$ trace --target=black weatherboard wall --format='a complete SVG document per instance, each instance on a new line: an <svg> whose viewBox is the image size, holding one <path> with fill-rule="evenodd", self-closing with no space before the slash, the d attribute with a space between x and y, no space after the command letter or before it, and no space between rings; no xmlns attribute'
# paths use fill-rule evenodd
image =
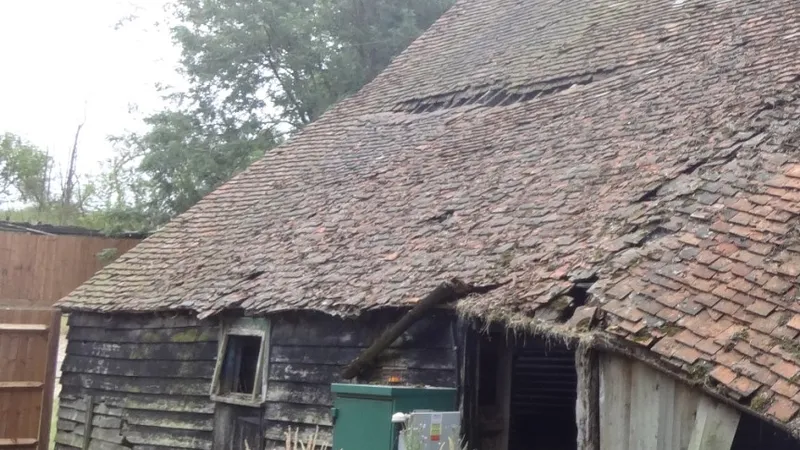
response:
<svg viewBox="0 0 800 450"><path fill-rule="evenodd" d="M318 424L323 441L330 443L332 419L331 415L332 399L329 386L333 382L341 382L340 373L343 367L353 359L399 317L399 313L383 312L370 314L357 320L343 320L320 314L283 314L272 319L272 329L265 426L268 449L284 447L284 433L289 426L300 427L300 434L313 433ZM378 367L357 381L383 383L396 376L402 384L455 387L458 381L455 320L449 315L438 312L417 323L383 354Z"/></svg>
<svg viewBox="0 0 800 450"><path fill-rule="evenodd" d="M266 369L268 387L264 407L254 409L217 404L210 399L210 387L216 359L219 321L201 321L185 316L71 314L67 353L63 366L57 438L57 449L84 448L87 423L91 423L89 448L159 450L175 448L228 450L214 444L215 423L219 423L221 410L236 414L262 411L263 421L249 424L251 428L260 428L266 449L284 448L284 433L291 427L299 427L301 436L313 433L319 425L320 440L330 443L332 428L330 383L341 381L340 371L401 315L397 312L385 311L347 320L309 312L286 313L270 317L269 360ZM382 354L378 367L355 381L384 383L394 379L403 384L456 387L458 378L455 321L451 314L434 313L417 323Z"/></svg>
<svg viewBox="0 0 800 450"><path fill-rule="evenodd" d="M120 315L103 315L74 313L70 315L67 354L62 367L62 386L58 416L57 449L83 448L87 425L91 422L89 448L154 450L172 448L211 449L214 405L209 398L209 388L217 349L218 327L215 321L200 322L184 316L167 317Z"/></svg>

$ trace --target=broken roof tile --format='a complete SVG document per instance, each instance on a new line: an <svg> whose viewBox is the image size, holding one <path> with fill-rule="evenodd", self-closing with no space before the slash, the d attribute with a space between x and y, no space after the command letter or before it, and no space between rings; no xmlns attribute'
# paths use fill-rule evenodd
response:
<svg viewBox="0 0 800 450"><path fill-rule="evenodd" d="M776 396L766 413L773 416L781 422L787 422L792 419L800 408L797 404L790 400L781 396Z"/></svg>

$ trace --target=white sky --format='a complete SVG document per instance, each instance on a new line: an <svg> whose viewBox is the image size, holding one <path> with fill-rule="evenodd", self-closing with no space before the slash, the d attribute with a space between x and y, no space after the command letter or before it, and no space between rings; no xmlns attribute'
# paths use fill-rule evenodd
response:
<svg viewBox="0 0 800 450"><path fill-rule="evenodd" d="M179 53L172 45L166 27L153 25L168 16L164 11L165 0L0 0L0 133L13 132L49 151L60 165L68 158L76 126L82 121L86 110L86 123L81 135L78 171L85 174L98 171L98 164L113 154L107 136L142 128L140 117L162 105L154 83L179 84L181 79L174 71ZM115 23L130 14L138 15L137 19L115 31ZM132 106L138 107L138 112L130 113Z"/></svg>

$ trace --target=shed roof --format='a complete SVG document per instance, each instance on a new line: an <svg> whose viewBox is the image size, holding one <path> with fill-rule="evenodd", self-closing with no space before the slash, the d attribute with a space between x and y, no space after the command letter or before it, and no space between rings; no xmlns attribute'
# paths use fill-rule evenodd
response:
<svg viewBox="0 0 800 450"><path fill-rule="evenodd" d="M50 236L72 236L95 237L102 237L124 239L144 239L148 233L138 232L119 232L109 233L99 230L76 226L21 222L7 221L0 220L0 232L14 232L41 235Z"/></svg>
<svg viewBox="0 0 800 450"><path fill-rule="evenodd" d="M191 310L203 316L236 307L256 314L309 308L335 314L355 314L365 309L409 304L444 280L456 277L475 284L511 281L493 292L461 300L459 307L466 313L507 320L555 320L551 308L581 280L597 278L591 301L607 314L601 326L690 374L701 374L704 382L780 422L798 421L800 352L793 340L800 331L796 283L800 270L800 151L800 67L795 54L800 45L800 4L793 0L722 0L574 1L462 0L371 83L338 105L284 146L273 151L104 270L60 303L66 309L101 311Z"/></svg>

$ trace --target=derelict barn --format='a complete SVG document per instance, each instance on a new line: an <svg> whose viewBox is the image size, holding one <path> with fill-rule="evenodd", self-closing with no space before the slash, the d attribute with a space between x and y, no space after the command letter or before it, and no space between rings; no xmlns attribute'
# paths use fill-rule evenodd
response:
<svg viewBox="0 0 800 450"><path fill-rule="evenodd" d="M98 448L244 448L244 439L251 448L284 448L285 434L291 426L305 436L319 430L320 441L331 443L331 383L341 381L341 370L361 353L393 321L394 315L375 313L358 321L336 319L322 314L282 314L266 318L196 320L183 315L162 316L70 314L69 343L63 369L57 440L60 448L83 448L84 441ZM454 322L439 313L416 324L383 354L383 363L361 376L362 381L437 386L457 386ZM220 363L216 363L220 338L226 340Z"/></svg>
<svg viewBox="0 0 800 450"><path fill-rule="evenodd" d="M482 449L700 449L797 448L800 435L800 353L795 342L800 332L797 282L800 271L800 151L800 69L795 61L800 42L800 4L793 0L729 0L573 1L461 0L360 92L341 102L287 144L274 150L84 284L59 304L72 315L58 438L62 448L243 448L278 447L290 425L307 434L319 424L323 439L340 439L347 414L332 413L344 391L378 392L359 383L373 382L406 387L430 384L450 393L469 446ZM365 430L390 430L388 409L359 416Z"/></svg>

